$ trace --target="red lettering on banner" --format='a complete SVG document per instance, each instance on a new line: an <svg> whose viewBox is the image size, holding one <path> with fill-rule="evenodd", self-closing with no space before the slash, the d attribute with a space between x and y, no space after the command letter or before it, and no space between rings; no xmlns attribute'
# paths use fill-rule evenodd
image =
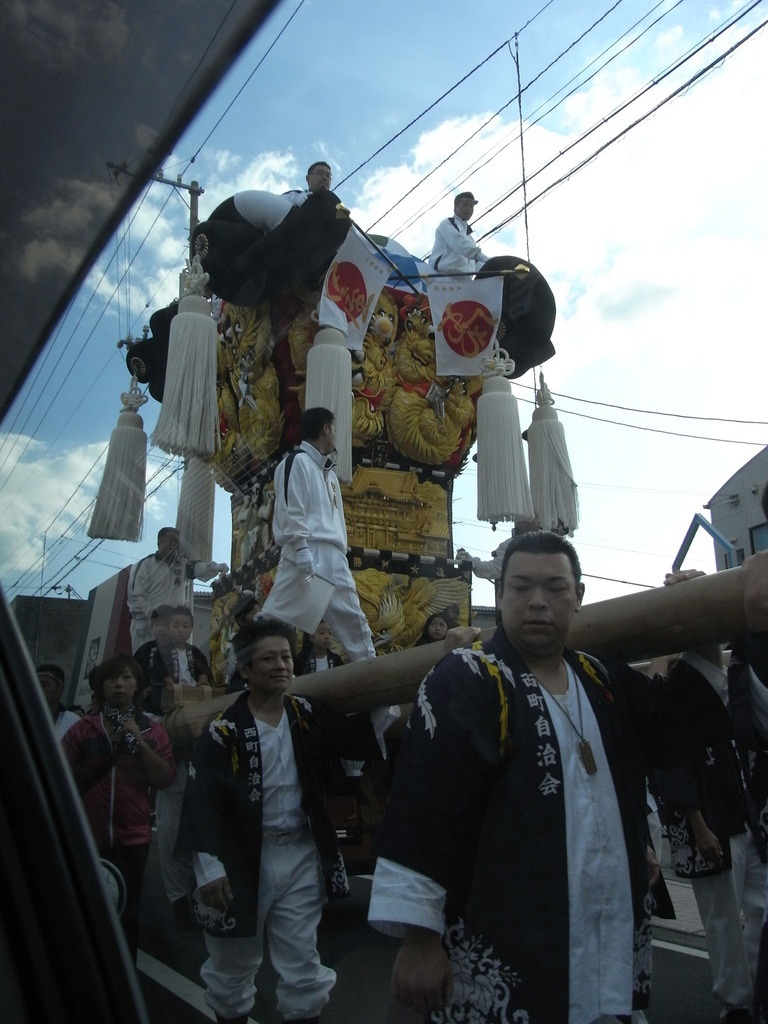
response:
<svg viewBox="0 0 768 1024"><path fill-rule="evenodd" d="M364 277L357 266L350 262L334 262L327 277L326 292L328 297L345 314L347 322L356 323L367 310L368 300Z"/></svg>
<svg viewBox="0 0 768 1024"><path fill-rule="evenodd" d="M490 311L483 304L470 300L460 300L446 305L438 329L453 352L464 358L473 358L486 349L492 340L495 324Z"/></svg>

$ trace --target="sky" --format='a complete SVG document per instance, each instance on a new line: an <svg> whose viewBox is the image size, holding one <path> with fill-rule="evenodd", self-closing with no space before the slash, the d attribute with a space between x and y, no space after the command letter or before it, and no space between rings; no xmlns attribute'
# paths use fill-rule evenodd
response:
<svg viewBox="0 0 768 1024"><path fill-rule="evenodd" d="M768 251L768 149L763 131L768 65L768 3L530 0L500 5L497 0L427 0L417 5L396 0L292 0L280 4L162 165L166 180L201 183L200 218L237 190L255 188L279 192L302 185L308 163L324 158L333 166L334 187L363 229L394 238L419 258L429 253L437 223L452 212L452 195L470 188L478 199L473 230L485 254L527 257L549 281L557 303L553 358L542 367L566 436L580 501L580 524L573 537L585 570L587 604L660 585L694 516L733 473L768 444L768 417L763 399L766 337L763 293ZM175 521L181 475L179 462L151 448L144 539L136 544L89 541L86 531L109 440L129 378L118 339L140 334L150 315L177 297L189 223L188 193L152 182L91 273L0 428L0 578L10 600L19 593L86 597L93 587L155 548L157 528ZM509 532L476 520L476 476L471 462L454 487L453 543L485 559ZM228 494L217 491L214 559L230 562L231 524ZM710 573L715 568L712 542L700 532L684 564ZM533 373L513 383L523 428L531 421ZM491 584L475 581L473 603L493 604ZM152 398L141 411L149 435L161 408Z"/></svg>

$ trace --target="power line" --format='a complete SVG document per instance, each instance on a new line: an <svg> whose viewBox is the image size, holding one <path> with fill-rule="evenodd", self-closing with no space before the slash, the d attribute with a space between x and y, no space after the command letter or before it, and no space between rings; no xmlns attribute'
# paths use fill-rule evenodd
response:
<svg viewBox="0 0 768 1024"><path fill-rule="evenodd" d="M572 143L536 170L528 179L528 182L558 161L562 156L589 137L596 130L620 113L656 85L709 45L717 38L736 24L763 1L756 0L752 4L746 7L730 18L723 22L716 32L712 33L685 54L662 73L658 75L639 92L615 109L606 117L586 131ZM608 146L603 146L594 153L564 175L532 200L523 204L510 216L478 238L478 242L497 232L530 207L533 203L542 197L555 187L567 180L599 155ZM431 204L412 216L408 221L390 233L395 235L413 225L428 209L432 209L439 202L452 190L450 185ZM495 209L510 198L523 187L521 182L486 208L484 212L476 219L475 224L479 223ZM619 52L624 53L663 18L667 16L678 4L675 4L670 10L666 11L650 25L635 37ZM575 88L571 92L543 113L536 121L529 123L527 130L534 124L538 123L550 114L576 90ZM483 163L475 166L474 174L481 167L485 166L500 155L502 151L519 136L516 135L500 149L499 149ZM611 141L616 141L647 117L651 116L659 107L654 108ZM584 81L590 81L618 55L614 54L592 75ZM465 180L468 175L472 173L471 168L467 167L454 179L454 183L458 180ZM481 127L469 137L471 139L497 115L492 115ZM602 52L607 52L623 38L626 32ZM630 31L646 17L656 9L657 5L627 31ZM714 62L716 65L733 51L729 51ZM514 96L499 112L505 109L515 100ZM462 143L451 155L459 151L465 143ZM533 83L529 82L523 89L523 92ZM683 86L679 92L690 86L690 81L687 86ZM706 74L709 68L703 70L700 74ZM583 80L579 88L586 84ZM539 73L533 81L540 77ZM551 62L550 67L557 60Z"/></svg>
<svg viewBox="0 0 768 1024"><path fill-rule="evenodd" d="M50 562L51 558L56 556L51 553L67 541L67 534L76 528L80 522L83 526L95 503L95 499L86 505L70 524L63 531L53 543L46 556ZM24 585L25 578L31 573L35 573L42 560L42 555L22 573L13 585L11 590ZM166 469L174 462L176 456L168 456L165 462L155 470L147 483L147 487ZM179 472L180 467L178 464L155 488L147 493L147 500ZM82 486L82 480L63 508L59 510L49 524L46 531L50 530L63 511ZM74 559L79 563L89 557L87 555L80 558L78 553L67 561L58 572L62 572ZM87 550L89 542L80 550ZM84 479L88 477L92 471L93 466ZM25 551L20 554L21 559ZM26 550L30 549L31 543Z"/></svg>
<svg viewBox="0 0 768 1024"><path fill-rule="evenodd" d="M610 8L609 11L605 12L605 14L601 16L601 18L596 21L591 27L595 27L593 26L598 23L611 11L619 4L614 4L613 7ZM542 7L538 13L531 19L529 21L527 24L530 24L531 21L535 20L536 16L537 18L541 12L546 9L547 6L549 6L550 5L545 5L543 8ZM560 57L556 58L546 67L550 67L554 65L559 58ZM292 18L295 16L301 6L301 4L296 8L292 16ZM584 33L578 38L581 39L585 36L589 30L586 30L588 31ZM573 45L575 45L575 43L573 43L566 49L567 50L562 52L567 52L568 49L572 48ZM205 143L205 141L198 149L198 153L201 151L202 147ZM227 109L227 110L231 109L231 105L233 105L231 103ZM218 124L222 120L224 115L222 115L222 118L220 118ZM532 83L527 83L529 84L525 87L527 88ZM272 46L274 46L274 44L277 40L277 39L273 42ZM290 19L289 21L287 24L291 23L290 22ZM531 80L533 81L537 80L535 79ZM284 28L287 27L286 25ZM279 34L278 37L276 38L279 38ZM210 138L210 136L207 137ZM207 140L208 139L204 140L207 141ZM536 76L539 77L541 76Z"/></svg>
<svg viewBox="0 0 768 1024"><path fill-rule="evenodd" d="M743 445L762 448L768 446L768 441L749 441L732 438L723 438L692 434L636 424L595 416L558 406L557 411L565 416L572 416L614 426L693 440L702 440L711 442ZM679 414L654 412L647 410L627 410L637 412L644 415L668 416L675 416ZM520 396L517 400L525 404L535 406L534 400ZM469 475L476 475L476 469L471 465L467 465L463 472ZM592 403L588 398L580 401L612 408L623 408L599 402ZM535 391L530 386L521 384L517 381L513 381L514 384L529 391ZM718 420L718 422L731 422L737 425L742 425L741 421ZM753 424L748 421L743 421L751 425L768 425L757 421ZM691 419L707 419L692 416ZM551 394L556 395L556 391Z"/></svg>
<svg viewBox="0 0 768 1024"><path fill-rule="evenodd" d="M19 457L22 458L32 440L32 436L43 424L53 408L52 403L42 403L42 397L69 348L91 304L115 259L113 254L102 272L75 324L72 328L56 360L40 388L38 403L43 409L41 416L28 435L29 439ZM97 328L119 290L124 277L118 277L117 284L92 325L75 357L62 379L55 381L59 390L67 381L75 368L77 361L94 335ZM133 258L135 260L154 226L165 208L170 198L168 195ZM31 409L18 431L20 435L24 433L34 410ZM130 223L134 220L146 197L146 192L132 216ZM69 419L63 424L61 429L67 425L77 410L73 409ZM35 374L33 387L40 381L40 374ZM8 454L0 465L0 471L6 465Z"/></svg>
<svg viewBox="0 0 768 1024"><path fill-rule="evenodd" d="M372 154L355 168L343 179L339 182L337 187L341 187L345 183L359 171L370 163L381 153L442 101L473 75L498 53L506 47L510 40L506 40L484 59L413 119Z"/></svg>
<svg viewBox="0 0 768 1024"><path fill-rule="evenodd" d="M651 427L628 423L591 415L558 407L558 411L566 415L574 416L598 422L646 432L650 432L687 439L700 440L719 443L738 444L762 448L766 447L767 441L754 442L730 438L721 438L677 432L655 427ZM534 401L524 398L518 399L526 404L535 405Z"/></svg>
<svg viewBox="0 0 768 1024"><path fill-rule="evenodd" d="M248 83L256 72L261 66L268 55L277 43L305 2L305 0L301 0L286 23L268 48L262 58L250 74L241 88L234 97L214 126L211 131L198 148L196 152L190 160L188 166L195 162L196 157L201 151L208 141L215 130L229 111ZM81 354L85 345L90 339L104 314L109 307L110 303L117 293L118 297L118 306L119 304L119 287L128 274L140 251L149 236L170 199L170 194L162 205L152 224L148 230L143 240L126 269L125 273L121 276L119 275L118 283L116 288L112 295L105 305L102 311L87 338L79 354ZM77 324L71 333L66 345L55 365L49 374L48 377L43 385L42 391L44 391L52 376L59 364L76 329L77 329ZM134 211L130 220L123 232L123 239L124 239L140 209L148 193L148 189L145 191L141 201ZM90 305L91 300L98 290L99 285L97 285L82 313L78 324L81 322ZM31 436L35 431L39 429L43 422L46 414L44 412L43 416L36 426L30 433L30 440L24 450L25 451L31 441ZM102 274L101 280L103 280L111 264L117 257L117 251L114 256L111 258ZM30 412L19 431L20 434L24 433L31 414ZM234 6L234 1L229 10L221 20L220 25L223 24ZM49 345L45 358L47 359L48 353L52 349ZM7 460L7 455L5 460L0 466L0 471ZM24 402L31 392L27 391ZM219 30L218 28L211 41L212 42ZM69 374L70 370L64 379L65 382ZM0 445L0 453L2 450L2 445ZM24 452L20 453L23 457ZM57 436L60 436L61 430ZM178 191L175 188L173 191ZM48 410L50 412L50 406Z"/></svg>
<svg viewBox="0 0 768 1024"><path fill-rule="evenodd" d="M592 416L572 410L561 410L564 415L570 415L595 421L646 432L658 433L663 435L712 442L741 445L763 448L767 445L768 441L748 441L729 438L722 438L699 435L688 434L639 425Z"/></svg>
<svg viewBox="0 0 768 1024"><path fill-rule="evenodd" d="M303 6L306 0L301 0L282 28L271 43L237 92L197 149L187 165L186 170L195 160L233 106L244 90L288 28Z"/></svg>
<svg viewBox="0 0 768 1024"><path fill-rule="evenodd" d="M66 317L61 320L51 343L47 345L40 368L36 373L13 420L8 429L10 433L17 432L23 435L32 414L31 409L20 428L16 429L16 422L26 402L35 392L35 388L39 385L38 402L40 402L76 332L82 323L109 270L116 258L114 253L107 262L89 296L58 357L44 379L42 375L46 364L53 355L56 343L62 332ZM146 189L132 213L128 225L123 230L123 236L139 213L148 194ZM101 317L106 311L115 293L113 292L86 341L90 339ZM66 316L73 309L75 298L68 308ZM0 471L6 463L0 464ZM39 429L40 421L34 429Z"/></svg>
<svg viewBox="0 0 768 1024"><path fill-rule="evenodd" d="M611 8L564 50L541 71L521 88L518 81L518 92L490 116L449 154L427 173L368 228L369 231L411 194L475 138L493 121L497 118L527 91L548 70L557 64L578 42L583 40L618 4ZM622 49L597 69L592 76L582 81L569 93L564 96L538 119L528 123L528 129L551 113L579 88L581 88L610 63L634 44L663 18L668 16L683 0L676 0L672 7L665 11ZM452 184L442 192L429 206L410 218L405 224L401 224L392 234L397 234L405 230L414 223L426 212L432 209L448 195L456 181L465 180L473 171L472 164L454 178ZM655 6L608 46L586 66L587 68L615 46L626 35L662 4L665 0L660 0ZM474 172L499 156L503 149L520 136L516 135L513 139L482 164L474 166ZM561 88L558 92L580 77L583 70Z"/></svg>
<svg viewBox="0 0 768 1024"><path fill-rule="evenodd" d="M621 48L613 53L587 77L583 77L583 72L607 53L614 49L623 38L662 4L657 5L649 11L616 39L588 64L532 112L522 132L518 128L518 134L498 148L485 160L475 163L472 173L476 173L497 158L522 135L541 123L570 98L592 81L613 62L635 45L664 19L669 16L684 0L678 0L672 6L665 10L661 14ZM537 117L533 116L572 83L573 87ZM518 188L524 186L522 180ZM476 219L481 220L485 213ZM527 84L521 91L528 89Z"/></svg>
<svg viewBox="0 0 768 1024"><path fill-rule="evenodd" d="M96 550L101 546L104 540L100 539L96 542L90 541L80 550L88 552L81 557L73 556L58 572L62 573L72 561L77 561L77 565L64 575L60 575L56 582L50 586L45 592L47 595L55 586L61 586L71 573ZM151 491L147 492L147 499L155 493L170 480L180 471L181 466L177 466ZM91 550L87 551L89 544L93 544Z"/></svg>
<svg viewBox="0 0 768 1024"><path fill-rule="evenodd" d="M715 67L720 64L765 27L768 19L750 31L740 40L690 77L686 82L676 88L650 110L623 128L614 136L546 187L536 196L526 204L529 207L591 163L615 142L621 139L672 100L696 84ZM542 165L529 177L529 181L557 162L561 157L625 110L634 102L661 82L758 6L764 0L754 0L751 6L722 28L694 50L651 81L638 93L617 107L606 117L595 124L557 154ZM477 238L478 243L496 233L522 213L522 207ZM479 220L513 195L522 186L518 185L489 207Z"/></svg>
<svg viewBox="0 0 768 1024"><path fill-rule="evenodd" d="M118 292L125 274L118 281L85 338L74 360L61 381L57 381L57 387L61 388L68 379L77 364L77 360L83 353ZM16 465L8 476L4 486L8 484L33 440L35 430L39 430L53 409L53 403L47 405L38 422L27 437L27 441L17 458ZM99 285L97 284L77 322L70 333L68 340L49 376L48 380L43 386L43 393L55 370L66 353L78 327L82 321L93 297L97 294ZM68 418L60 420L58 432L49 443L46 451L41 454L40 458L44 457L53 447L66 428L80 412L80 403L73 404ZM111 350L109 358L82 396L81 401L85 399L104 374L108 365L114 357L116 350ZM170 193L154 219L131 262L136 260L152 229L157 223L170 198ZM30 480L31 471L10 498L11 503ZM10 450L0 466L1 471L11 454ZM99 283L107 276L105 268ZM11 506L7 505L0 513L1 515ZM30 416L21 427L25 429Z"/></svg>
<svg viewBox="0 0 768 1024"><path fill-rule="evenodd" d="M340 187L348 181L359 171L371 162L394 142L438 105L448 96L463 84L500 52L509 45L513 38L521 33L531 24L549 7L553 0L549 0L512 37L503 42L490 53L479 63L463 76L409 122L386 142L342 179L336 187ZM615 7L624 0L616 0Z"/></svg>
<svg viewBox="0 0 768 1024"><path fill-rule="evenodd" d="M553 396L587 404L647 415L694 420L704 422L717 422L738 425L749 425L768 426L768 421L735 419L723 417L703 416L638 408L614 404L586 398L581 398L563 393L551 391ZM528 385L519 385L532 391L536 389Z"/></svg>

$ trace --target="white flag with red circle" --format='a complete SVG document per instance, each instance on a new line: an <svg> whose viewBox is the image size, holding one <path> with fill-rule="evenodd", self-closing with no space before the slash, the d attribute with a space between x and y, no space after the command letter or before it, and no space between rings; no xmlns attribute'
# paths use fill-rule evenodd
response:
<svg viewBox="0 0 768 1024"><path fill-rule="evenodd" d="M502 277L490 276L474 280L462 277L427 278L427 289L435 334L436 369L439 375L475 376L481 374L483 360L491 355L502 309Z"/></svg>
<svg viewBox="0 0 768 1024"><path fill-rule="evenodd" d="M352 350L361 350L365 334L377 300L392 269L372 244L353 224L326 274L318 309L319 325L337 328L346 335L346 347Z"/></svg>

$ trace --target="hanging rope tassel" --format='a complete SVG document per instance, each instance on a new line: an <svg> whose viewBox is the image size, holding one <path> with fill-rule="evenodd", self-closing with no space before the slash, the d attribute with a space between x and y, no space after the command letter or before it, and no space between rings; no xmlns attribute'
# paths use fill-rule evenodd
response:
<svg viewBox="0 0 768 1024"><path fill-rule="evenodd" d="M216 376L217 332L211 313L211 305L202 293L207 285L208 275L203 272L198 255L188 264L186 289L170 328L169 350L162 407L152 439L154 444L169 453L206 459L214 454L217 442L217 409Z"/></svg>
<svg viewBox="0 0 768 1024"><path fill-rule="evenodd" d="M532 422L526 433L528 443L531 491L534 506L541 528L563 534L573 535L578 526L578 494L567 449L563 425L558 420L551 394L540 373L540 387L536 395L536 407L532 416Z"/></svg>
<svg viewBox="0 0 768 1024"><path fill-rule="evenodd" d="M148 401L142 394L134 375L129 391L120 395L123 407L110 439L105 467L88 530L88 537L136 542L142 537L146 483L147 436L143 428L143 421L136 410Z"/></svg>
<svg viewBox="0 0 768 1024"><path fill-rule="evenodd" d="M213 528L215 493L215 483L212 464L204 462L196 457L191 457L186 460L182 479L176 526L180 536L181 550L194 560L208 562L212 561Z"/></svg>
<svg viewBox="0 0 768 1024"><path fill-rule="evenodd" d="M514 371L514 362L508 358L508 354L495 343L493 355L485 361L483 392L477 403L478 519L491 522L495 526L498 521L531 520L534 514L526 470L517 403L505 374Z"/></svg>
<svg viewBox="0 0 768 1024"><path fill-rule="evenodd" d="M328 409L335 414L336 444L338 460L336 470L338 478L343 482L350 482L352 478L352 446L351 442L352 426L351 354L346 347L344 334L336 328L322 327L318 331L307 357L307 371L305 399L305 409L320 407Z"/></svg>

